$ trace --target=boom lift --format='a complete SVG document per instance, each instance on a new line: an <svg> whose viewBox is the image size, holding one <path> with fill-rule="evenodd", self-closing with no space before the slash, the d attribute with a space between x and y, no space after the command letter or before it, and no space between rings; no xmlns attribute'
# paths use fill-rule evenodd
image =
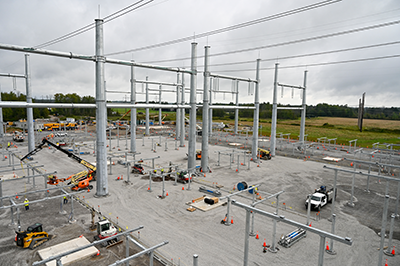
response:
<svg viewBox="0 0 400 266"><path fill-rule="evenodd" d="M52 185L56 185L60 182L64 182L71 179L71 184L75 185L70 190L79 190L88 188L92 190L93 186L89 185L89 181L96 180L96 167L87 161L70 152L51 142L47 139L43 137L42 143L36 148L26 155L20 159L22 161L28 157L32 156L38 152L44 148L42 147L47 144L52 146L58 150L64 153L69 157L75 160L89 169L75 174L67 178L60 178L60 179L55 176L49 176L47 183Z"/></svg>

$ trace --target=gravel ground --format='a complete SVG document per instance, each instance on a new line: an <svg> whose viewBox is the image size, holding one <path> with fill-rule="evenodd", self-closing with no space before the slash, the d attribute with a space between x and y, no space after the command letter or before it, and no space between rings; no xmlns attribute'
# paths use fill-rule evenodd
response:
<svg viewBox="0 0 400 266"><path fill-rule="evenodd" d="M199 254L199 265L243 265L244 252L245 210L232 205L230 217L234 223L229 226L222 225L221 221L227 212L226 205L206 212L198 211L188 212L186 203L205 194L197 190L203 185L211 187L220 184L222 194L227 195L238 182L244 181L251 185L260 184L260 191L273 194L282 190L286 191L279 197L279 214L296 221L306 223L306 211L304 204L306 196L321 185L332 186L334 176L333 171L322 168L324 164L310 159L304 160L301 154L296 154L300 159L290 157L291 148L287 147L286 152L268 161L262 161L258 166L253 162L242 166L236 171L236 161L230 170L229 156L221 155L220 166L217 165L217 151L227 152L229 142L210 146L210 163L212 173L196 177L189 190L188 184L174 185L174 181L166 181L164 186L169 195L163 199L157 196L162 195L162 182L152 182L152 192L148 191L149 181L138 175L130 174L130 182L127 184L127 169L118 163L116 158L109 178L109 196L100 198L94 197L96 189L84 194L85 202L119 224L123 228L133 228L144 224L144 229L133 235L148 247L168 240L169 244L157 250L165 261L179 265L193 265L193 254ZM353 238L353 245L349 246L339 243L333 243L337 255L324 254L324 265L378 265L380 238L377 234L381 226L384 195L386 184L372 179L369 193L365 192L366 178L362 176L355 176L355 205L352 209L346 203L350 200L352 174L338 173L338 195L335 209L336 219L336 235ZM270 219L256 214L254 222L254 232L258 232L260 239L250 238L249 265L316 265L318 261L319 236L311 233L289 248L280 247L277 253L262 253L264 238L269 246L272 242L273 223ZM67 227L68 215L59 215L59 200L50 204L51 208L44 204L32 205L29 212L21 211L21 223L23 228L36 221L42 222L50 233L54 232L58 237L38 248L46 247L63 239L60 235L67 233L66 240L86 233L90 241L90 215L86 209L75 203L77 222L72 229L60 230ZM13 239L15 226L10 226L10 210L0 210L1 223L0 228L0 265L25 265L35 259L36 251L22 250L14 246ZM162 157L155 161L156 167L166 167L170 161L185 168L187 164L185 157L187 145L176 151L173 138L168 140L169 149L165 151L165 138L155 152L151 150L151 140L145 137L145 146L142 146L142 140L137 140L138 151L143 159L158 156ZM85 168L58 151L45 149L33 157L38 165L43 164L47 173L57 169L57 176L66 177ZM322 209L318 220L313 210L311 217L312 226L330 232L332 224L327 220L331 213L331 205ZM3 183L3 195L11 195L33 189L31 184L21 181ZM116 256L105 255L84 263L87 265L107 265L116 260ZM276 211L276 199L272 198L256 206L260 209L272 213ZM390 199L389 214L394 213L397 185L392 184L389 188ZM395 218L393 246L400 247L400 228L399 219ZM277 238L294 230L292 226L277 222ZM95 158L89 149L90 141L80 149L89 153L81 156L89 161L94 162ZM251 204L251 195L245 192L243 196L233 197L239 202ZM388 258L388 265L400 265L400 256L390 257L384 255L384 261ZM125 141L120 142L120 147L114 139L112 152L125 149ZM334 150L332 155L348 156L345 151ZM22 144L18 149L22 154L26 154L26 147ZM145 169L151 169L151 161L144 161ZM319 154L331 151L315 151L314 157L326 155ZM37 190L43 187L43 181L37 181ZM25 175L21 170L14 170L19 175ZM6 165L8 161L0 161L0 165ZM124 181L116 180L123 175ZM26 264L15 261L27 260ZM390 219L386 229L388 235ZM197 143L197 148L201 148L201 143Z"/></svg>

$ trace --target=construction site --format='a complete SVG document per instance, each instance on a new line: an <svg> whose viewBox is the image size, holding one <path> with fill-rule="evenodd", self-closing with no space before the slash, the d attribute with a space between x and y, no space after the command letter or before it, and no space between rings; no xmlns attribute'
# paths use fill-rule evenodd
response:
<svg viewBox="0 0 400 266"><path fill-rule="evenodd" d="M291 147L294 140L280 138L276 156L269 160L251 160L246 146L247 136L220 132L210 139L209 164L212 172L202 172L197 168L189 179L183 180L178 173L186 170L187 158L185 146L180 148L175 138L168 136L175 128L160 127L151 131L155 135L136 140L137 154L128 153L125 138L112 137L107 148L109 194L105 197L96 197L95 188L86 188L73 191L64 181L55 186L48 185L50 175L64 180L76 172L89 168L60 149L73 151L83 160L95 166L95 158L92 133L78 132L70 133L75 139L74 145L57 148L48 143L57 143L57 138L45 132L40 137L48 139L41 149L21 162L22 157L28 153L26 143L16 143L4 153L1 165L3 174L1 180L2 206L12 207L1 210L1 265L40 265L33 263L94 242L97 235L96 223L106 220L113 224L117 233L130 232L127 237L121 235L118 241L104 246L100 243L91 248L61 257L62 265L111 265L128 257L147 250L143 255L130 261L130 265L192 265L194 255L198 256L198 265L239 265L243 263L246 244L248 265L316 265L319 259L320 237L312 229L346 238L347 244L324 238L323 247L323 265L376 265L380 253L382 216L386 212L384 248L389 254L384 257L389 265L397 265L400 261L394 248L399 245L400 229L398 221L398 183L384 178L391 176L397 180L399 155L390 153L391 166L385 166L386 158L384 148L373 157L368 154L376 150L357 152L353 147L314 142L315 150L307 156L298 152L293 156ZM40 223L50 239L33 249L17 247L15 240L16 231L25 230L34 223ZM335 182L337 191L336 206L330 204L319 211L312 209L309 214L305 204L307 196L322 185L333 188ZM246 218L246 209L237 207L243 205L257 210ZM350 171L366 172L371 165L370 177L357 173L354 178ZM275 222L257 211L268 213L280 218ZM288 242L287 236L296 231L300 235ZM260 145L269 148L269 140L260 140ZM29 210L24 209L24 199L29 199ZM335 228L332 232L332 213L335 213ZM286 224L280 219L289 220L297 224ZM134 171L139 163L142 171ZM146 249L157 247L152 253ZM391 195L386 202L384 194ZM246 233L250 236L245 245ZM341 158L338 162L329 158ZM46 258L42 250L49 252ZM68 202L63 202L66 194Z"/></svg>
<svg viewBox="0 0 400 266"><path fill-rule="evenodd" d="M12 53L24 53L25 74L0 73L2 77L25 80L26 100L0 101L0 108L26 108L26 133L10 135L0 127L1 148L0 169L0 265L194 265L350 265L400 266L399 250L400 246L399 200L400 196L400 143L375 142L370 148L357 147L357 139L337 144L337 138L322 136L316 141L308 141L306 132L308 71L296 71L297 85L288 84L277 62L273 67L271 132L266 136L259 135L260 101L260 59L254 60L253 78L220 74L210 70L210 46L204 46L204 56L198 56L197 42L190 43L190 68L168 67L112 58L104 54L103 19L95 19L92 27L95 31L95 55L80 54L0 43L0 49ZM90 62L94 68L94 103L56 102L32 102L30 54L66 59L77 62ZM57 123L35 130L33 112L34 108L96 109L96 117L91 126L75 123ZM278 113L285 109L298 110L301 115L298 136L277 132ZM114 90L110 76L107 90L105 72L112 67L125 68L123 74L126 91ZM214 124L212 111L217 109L234 111L232 127L226 128L223 123ZM278 105L278 88L298 93L301 100L297 105ZM245 129L239 126L239 109L252 112L252 126ZM112 108L129 109L121 118L127 121L108 121L107 110ZM168 124L164 122L163 108L176 112L176 120ZM215 94L232 96L231 104L215 102ZM125 102L108 100L110 94L127 95ZM140 70L161 73L160 80L151 79ZM359 106L359 126L362 130L364 97ZM253 101L249 104L240 104L244 90ZM158 109L160 113L150 122L150 109ZM144 119L138 120L138 108L145 109ZM150 103L149 97L153 93L158 95L158 101ZM176 101L162 102L164 95L172 96ZM204 60L200 70L197 65L200 57ZM196 114L201 110L201 120ZM4 122L0 114L0 125Z"/></svg>

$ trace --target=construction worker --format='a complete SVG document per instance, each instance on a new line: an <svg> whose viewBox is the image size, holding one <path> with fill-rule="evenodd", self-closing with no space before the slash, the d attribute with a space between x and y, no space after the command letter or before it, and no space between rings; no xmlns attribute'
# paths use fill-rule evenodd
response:
<svg viewBox="0 0 400 266"><path fill-rule="evenodd" d="M68 202L68 198L65 196L63 197L64 201L63 200L64 204L67 204Z"/></svg>
<svg viewBox="0 0 400 266"><path fill-rule="evenodd" d="M153 172L156 174L157 172L157 170L155 168Z"/></svg>
<svg viewBox="0 0 400 266"><path fill-rule="evenodd" d="M161 172L162 175L164 173L164 169L162 167Z"/></svg>
<svg viewBox="0 0 400 266"><path fill-rule="evenodd" d="M11 144L9 141L8 144L7 148L10 148Z"/></svg>
<svg viewBox="0 0 400 266"><path fill-rule="evenodd" d="M25 210L29 210L29 201L26 197L24 202L25 204Z"/></svg>

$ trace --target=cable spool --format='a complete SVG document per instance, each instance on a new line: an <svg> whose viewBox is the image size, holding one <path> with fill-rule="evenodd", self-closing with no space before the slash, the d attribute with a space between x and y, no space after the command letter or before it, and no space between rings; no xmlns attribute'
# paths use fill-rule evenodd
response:
<svg viewBox="0 0 400 266"><path fill-rule="evenodd" d="M240 182L237 184L237 189L240 191L247 189L248 187L247 183L244 181Z"/></svg>
<svg viewBox="0 0 400 266"><path fill-rule="evenodd" d="M256 193L257 189L258 188L256 188L248 190L249 193L252 194ZM253 187L255 186L250 186L250 188Z"/></svg>

